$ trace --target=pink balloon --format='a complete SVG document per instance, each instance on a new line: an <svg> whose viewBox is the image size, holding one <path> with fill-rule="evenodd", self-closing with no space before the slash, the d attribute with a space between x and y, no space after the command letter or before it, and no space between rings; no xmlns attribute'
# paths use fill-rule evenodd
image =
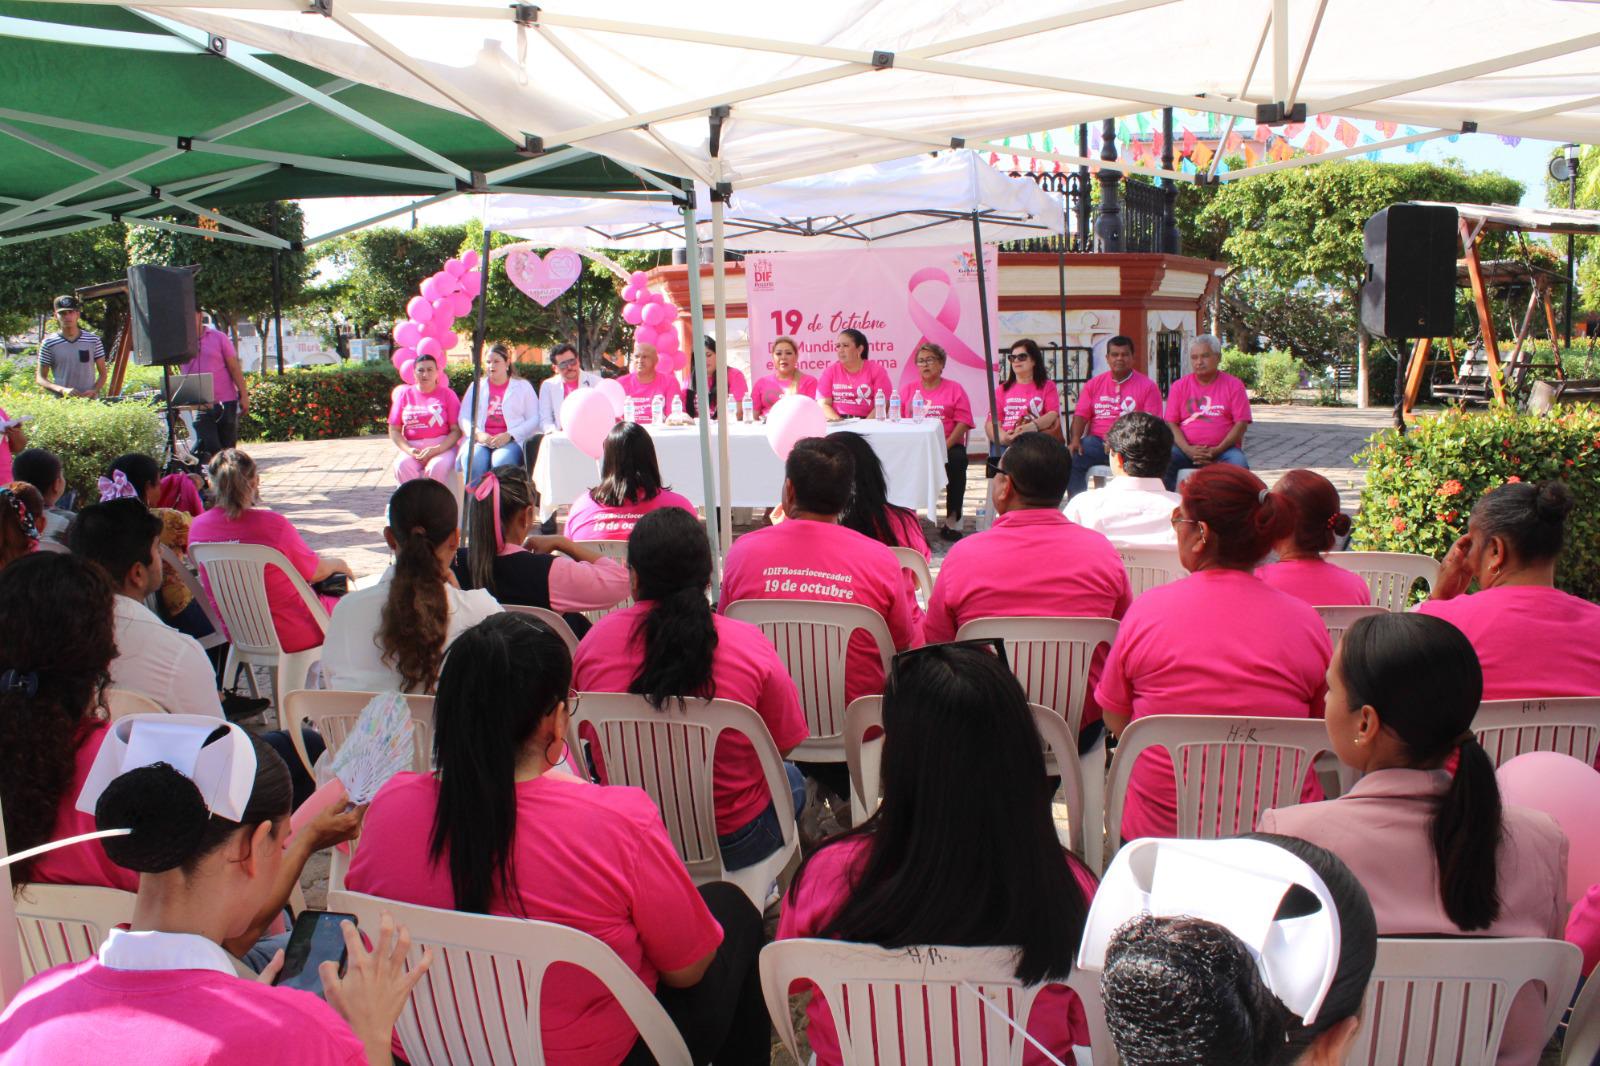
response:
<svg viewBox="0 0 1600 1066"><path fill-rule="evenodd" d="M669 319L663 305L657 304L649 304L642 309L640 313L641 320L647 325L658 326Z"/></svg>
<svg viewBox="0 0 1600 1066"><path fill-rule="evenodd" d="M393 337L396 344L403 347L412 347L422 335L420 325L414 321L406 320L396 324L393 331Z"/></svg>
<svg viewBox="0 0 1600 1066"><path fill-rule="evenodd" d="M660 365L675 374L679 374L685 367L687 362L684 353L676 349L670 350L663 348L659 351L660 359Z"/></svg>
<svg viewBox="0 0 1600 1066"><path fill-rule="evenodd" d="M442 358L444 350L439 340L431 337L426 337L417 344L416 351L418 356L431 356L437 360Z"/></svg>
<svg viewBox="0 0 1600 1066"><path fill-rule="evenodd" d="M658 327L656 344L659 352L663 355L676 354L681 351L681 343L680 336L676 328L671 326Z"/></svg>
<svg viewBox="0 0 1600 1066"><path fill-rule="evenodd" d="M482 290L482 274L474 269L461 275L462 291L469 296L477 296Z"/></svg>
<svg viewBox="0 0 1600 1066"><path fill-rule="evenodd" d="M423 298L432 303L440 299L443 294L438 281L435 277L431 276L423 280L420 286L420 292Z"/></svg>
<svg viewBox="0 0 1600 1066"><path fill-rule="evenodd" d="M444 351L449 351L454 349L460 342L460 336L453 330L446 330L438 341Z"/></svg>
<svg viewBox="0 0 1600 1066"><path fill-rule="evenodd" d="M641 290L631 282L622 289L621 295L625 302L632 302L637 300Z"/></svg>
<svg viewBox="0 0 1600 1066"><path fill-rule="evenodd" d="M462 273L467 269L461 258L452 257L446 261L443 268L444 272L455 278L459 278Z"/></svg>
<svg viewBox="0 0 1600 1066"><path fill-rule="evenodd" d="M606 397L611 404L618 421L622 418L625 408L626 394L621 386L614 378L603 378L595 389Z"/></svg>
<svg viewBox="0 0 1600 1066"><path fill-rule="evenodd" d="M440 298L448 298L461 291L461 284L460 279L441 273L435 277L437 284L437 289Z"/></svg>
<svg viewBox="0 0 1600 1066"><path fill-rule="evenodd" d="M434 310L431 301L418 296L410 299L406 305L406 309L409 319L421 325L430 322L434 316Z"/></svg>
<svg viewBox="0 0 1600 1066"><path fill-rule="evenodd" d="M453 317L458 318L464 317L470 314L473 306L473 297L463 292L458 292L450 297L450 307Z"/></svg>
<svg viewBox="0 0 1600 1066"><path fill-rule="evenodd" d="M468 249L461 254L460 259L461 263L469 270L476 268L480 262L480 255L476 249Z"/></svg>
<svg viewBox="0 0 1600 1066"><path fill-rule="evenodd" d="M391 360L397 370L406 361L415 358L417 354L413 347L408 346L398 348L392 353Z"/></svg>
<svg viewBox="0 0 1600 1066"><path fill-rule="evenodd" d="M628 280L633 284L641 288L645 286L648 282L648 275L643 271L634 271L629 276Z"/></svg>
<svg viewBox="0 0 1600 1066"><path fill-rule="evenodd" d="M780 460L785 460L797 441L812 437L820 437L826 434L827 420L819 403L813 398L795 393L783 397L768 410L765 436Z"/></svg>
<svg viewBox="0 0 1600 1066"><path fill-rule="evenodd" d="M680 309L669 300L663 303L667 317L663 321L670 322L675 322L680 316Z"/></svg>
<svg viewBox="0 0 1600 1066"><path fill-rule="evenodd" d="M634 330L634 340L636 344L648 344L654 347L658 347L659 333L655 327L647 325L641 325Z"/></svg>
<svg viewBox="0 0 1600 1066"><path fill-rule="evenodd" d="M1600 884L1600 817L1600 775L1593 767L1567 755L1545 751L1535 751L1521 754L1501 765L1496 773L1503 804L1534 808L1551 816L1567 836L1569 845L1567 895L1569 899L1581 899L1593 885Z"/></svg>
<svg viewBox="0 0 1600 1066"><path fill-rule="evenodd" d="M642 307L651 304L664 304L666 300L665 296L659 292L645 288L641 288L636 301Z"/></svg>
<svg viewBox="0 0 1600 1066"><path fill-rule="evenodd" d="M595 459L601 458L605 439L616 422L616 415L611 400L593 388L578 388L566 397L560 408L560 422L566 435L581 451Z"/></svg>
<svg viewBox="0 0 1600 1066"><path fill-rule="evenodd" d="M622 310L622 316L625 322L632 325L638 325L642 322L641 315L641 309L636 303L630 302L626 302Z"/></svg>
<svg viewBox="0 0 1600 1066"><path fill-rule="evenodd" d="M399 368L400 375L405 383L409 385L415 385L416 381L415 370L416 360L412 359L404 361Z"/></svg>
<svg viewBox="0 0 1600 1066"><path fill-rule="evenodd" d="M451 299L447 296L440 296L433 301L434 315L434 322L448 324L454 319L451 310Z"/></svg>

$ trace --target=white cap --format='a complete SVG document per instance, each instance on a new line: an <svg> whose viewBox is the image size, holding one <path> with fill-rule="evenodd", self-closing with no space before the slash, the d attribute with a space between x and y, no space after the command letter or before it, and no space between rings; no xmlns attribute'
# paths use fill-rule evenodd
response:
<svg viewBox="0 0 1600 1066"><path fill-rule="evenodd" d="M214 815L236 822L242 819L253 789L257 766L255 750L247 733L238 726L206 715L144 714L127 716L112 723L86 779L76 803L77 810L93 815L98 799L112 781L126 772L157 763L166 763L195 783L208 810ZM208 745L206 739L222 728L227 733Z"/></svg>

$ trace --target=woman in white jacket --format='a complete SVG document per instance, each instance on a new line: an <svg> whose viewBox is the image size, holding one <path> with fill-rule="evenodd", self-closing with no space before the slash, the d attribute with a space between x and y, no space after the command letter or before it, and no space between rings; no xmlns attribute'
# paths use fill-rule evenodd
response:
<svg viewBox="0 0 1600 1066"><path fill-rule="evenodd" d="M473 440L471 466L465 480L471 485L488 470L506 464L521 465L524 460L523 445L540 430L538 395L529 381L510 374L507 349L501 345L494 345L487 355L487 388L481 388L483 378L468 387L462 401L460 425L464 436ZM469 448L463 443L459 449L459 465L465 473Z"/></svg>

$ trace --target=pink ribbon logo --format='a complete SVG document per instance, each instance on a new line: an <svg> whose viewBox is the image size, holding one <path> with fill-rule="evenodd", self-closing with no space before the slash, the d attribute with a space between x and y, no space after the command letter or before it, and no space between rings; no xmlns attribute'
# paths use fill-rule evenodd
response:
<svg viewBox="0 0 1600 1066"><path fill-rule="evenodd" d="M908 314L920 334L901 370L902 393L907 393L920 378L913 355L924 342L939 344L946 352L948 357L958 363L981 369L986 365L981 355L969 347L955 332L960 320L961 308L949 272L939 267L927 267L914 272L908 280ZM944 285L944 299L937 311L931 312L917 297L918 288L933 281Z"/></svg>

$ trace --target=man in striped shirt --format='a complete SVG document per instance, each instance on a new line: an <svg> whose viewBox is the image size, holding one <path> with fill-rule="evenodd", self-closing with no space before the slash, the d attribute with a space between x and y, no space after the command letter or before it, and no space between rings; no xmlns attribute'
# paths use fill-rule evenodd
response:
<svg viewBox="0 0 1600 1066"><path fill-rule="evenodd" d="M54 306L60 329L46 338L41 346L36 372L36 382L42 390L63 397L96 397L105 384L107 371L105 352L100 338L95 333L81 329L79 322L80 304L74 295L64 295L56 298Z"/></svg>

